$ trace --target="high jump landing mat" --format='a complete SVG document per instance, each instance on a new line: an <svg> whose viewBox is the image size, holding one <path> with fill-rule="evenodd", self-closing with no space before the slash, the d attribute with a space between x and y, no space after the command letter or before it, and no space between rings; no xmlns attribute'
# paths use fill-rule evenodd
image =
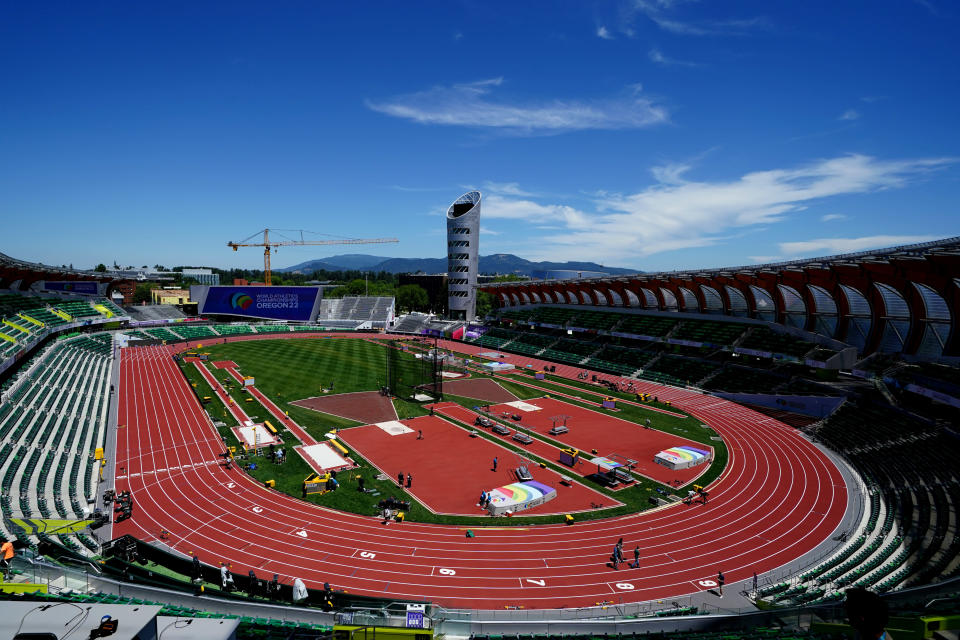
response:
<svg viewBox="0 0 960 640"><path fill-rule="evenodd" d="M323 473L333 470L338 470L354 466L351 460L346 459L326 443L314 444L316 445L300 446L294 447L298 454L318 473Z"/></svg>
<svg viewBox="0 0 960 640"><path fill-rule="evenodd" d="M272 444L276 445L283 443L261 424L255 424L238 427L234 427L231 429L241 443L249 448L259 448L266 447Z"/></svg>

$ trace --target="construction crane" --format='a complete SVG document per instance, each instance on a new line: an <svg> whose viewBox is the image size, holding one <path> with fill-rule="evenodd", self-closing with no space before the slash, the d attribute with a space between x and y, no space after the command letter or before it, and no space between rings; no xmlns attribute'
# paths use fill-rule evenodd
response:
<svg viewBox="0 0 960 640"><path fill-rule="evenodd" d="M271 230L276 234L281 235L284 239L280 241L271 241L269 237L271 229L264 229L239 242L230 241L226 244L235 251L240 247L264 247L264 261L265 285L271 286L271 250L283 246L305 246L351 244L365 244L398 243L398 238L385 238L363 239L339 238L328 240L305 240L303 234L313 232L298 230L291 231L300 234L299 240L289 238L279 233L283 231L291 232L286 230ZM251 242L256 239L262 234L262 242Z"/></svg>

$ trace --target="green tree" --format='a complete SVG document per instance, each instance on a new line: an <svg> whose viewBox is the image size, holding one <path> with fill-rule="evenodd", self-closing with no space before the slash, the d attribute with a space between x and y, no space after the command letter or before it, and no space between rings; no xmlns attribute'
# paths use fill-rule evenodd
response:
<svg viewBox="0 0 960 640"><path fill-rule="evenodd" d="M479 290L477 291L476 306L476 314L478 318L483 318L494 309L494 297L485 291Z"/></svg>
<svg viewBox="0 0 960 640"><path fill-rule="evenodd" d="M101 263L100 263L95 267L94 271L99 272L106 272L107 268L105 264Z"/></svg>
<svg viewBox="0 0 960 640"><path fill-rule="evenodd" d="M400 286L396 291L396 305L402 311L426 311L429 305L429 298L425 289L418 285L412 284Z"/></svg>
<svg viewBox="0 0 960 640"><path fill-rule="evenodd" d="M136 286L133 297L133 302L136 304L145 302L149 303L151 300L151 295L150 291L159 287L159 285L155 283L143 283Z"/></svg>

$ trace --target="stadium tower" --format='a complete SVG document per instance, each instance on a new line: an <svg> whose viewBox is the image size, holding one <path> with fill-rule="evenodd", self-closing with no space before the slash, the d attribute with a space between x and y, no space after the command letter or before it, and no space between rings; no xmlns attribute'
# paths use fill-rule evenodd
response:
<svg viewBox="0 0 960 640"><path fill-rule="evenodd" d="M476 300L476 289L478 270L479 225L481 206L481 195L479 191L471 191L461 196L447 210L448 279L448 306L450 318L470 321L475 318Z"/></svg>

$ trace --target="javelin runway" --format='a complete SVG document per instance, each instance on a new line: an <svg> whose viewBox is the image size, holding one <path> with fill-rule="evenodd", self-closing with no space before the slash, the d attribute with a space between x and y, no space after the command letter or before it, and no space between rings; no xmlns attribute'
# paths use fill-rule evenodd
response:
<svg viewBox="0 0 960 640"><path fill-rule="evenodd" d="M230 560L234 573L279 574L285 584L300 576L311 589L329 581L334 587L372 596L427 599L443 605L474 608L590 606L602 601L630 602L673 597L706 589L721 568L730 584L778 567L813 549L839 526L846 504L846 489L840 472L826 456L786 425L741 406L712 397L640 382L640 386L709 423L725 440L730 455L726 471L711 485L708 505L677 505L636 515L574 524L492 529L473 527L478 537L466 540L462 527L411 523L382 525L379 519L327 510L266 489L235 468L229 472L217 464L223 444L170 356L181 347L129 347L121 351L117 469L117 490L131 489L135 502L132 519L114 526L115 536L129 533L153 542L164 529L171 535L163 543L180 553L194 552L208 565ZM640 569L611 570L606 564L616 540L623 536L625 555L631 558L634 545L640 545Z"/></svg>

